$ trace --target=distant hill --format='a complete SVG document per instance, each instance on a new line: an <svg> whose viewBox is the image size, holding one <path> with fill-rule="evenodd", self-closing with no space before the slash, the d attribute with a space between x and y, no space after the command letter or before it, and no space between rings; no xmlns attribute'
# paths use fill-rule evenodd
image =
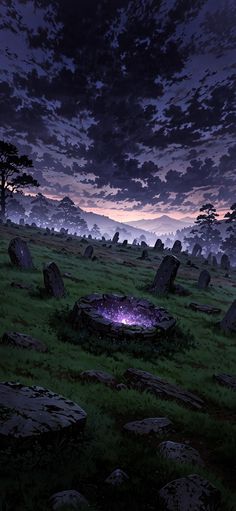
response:
<svg viewBox="0 0 236 511"><path fill-rule="evenodd" d="M156 235L160 235L170 233L175 233L176 231L192 225L193 225L194 221L195 220L189 217L185 217L180 219L176 219L171 217L167 215L163 215L156 218L145 220L146 219L129 222L126 223L136 228L143 229L155 233Z"/></svg>

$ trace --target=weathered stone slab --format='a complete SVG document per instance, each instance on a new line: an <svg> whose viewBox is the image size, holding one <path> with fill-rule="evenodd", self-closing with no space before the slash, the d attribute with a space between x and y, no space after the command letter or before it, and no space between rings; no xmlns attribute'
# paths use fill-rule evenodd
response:
<svg viewBox="0 0 236 511"><path fill-rule="evenodd" d="M11 261L13 265L14 265L21 269L32 269L33 267L33 263L30 251L26 242L19 237L13 238L10 242L8 249L8 253Z"/></svg>
<svg viewBox="0 0 236 511"><path fill-rule="evenodd" d="M102 383L108 386L115 386L117 383L116 379L110 374L106 372L97 370L88 370L80 373L80 379L83 380L90 382L98 383Z"/></svg>
<svg viewBox="0 0 236 511"><path fill-rule="evenodd" d="M193 302L189 304L189 308L195 311L202 312L208 314L217 314L221 312L221 309L207 304L201 304Z"/></svg>
<svg viewBox="0 0 236 511"><path fill-rule="evenodd" d="M128 423L123 426L123 429L128 432L133 433L137 435L142 435L144 436L152 434L161 434L165 433L171 429L172 423L168 418L164 417L157 417L155 418L148 418L141 420L133 421Z"/></svg>
<svg viewBox="0 0 236 511"><path fill-rule="evenodd" d="M92 245L88 245L85 249L83 257L88 258L86 259L91 259L93 255L94 250Z"/></svg>
<svg viewBox="0 0 236 511"><path fill-rule="evenodd" d="M50 503L52 511L62 511L66 510L77 511L83 511L89 507L89 504L85 497L75 490L66 490L57 493L53 495L50 499Z"/></svg>
<svg viewBox="0 0 236 511"><path fill-rule="evenodd" d="M32 336L17 332L5 332L1 340L1 343L19 348L28 349L41 352L46 352L47 348L45 344L41 341L37 339L32 337Z"/></svg>
<svg viewBox="0 0 236 511"><path fill-rule="evenodd" d="M116 232L113 237L112 242L113 243L118 243L119 239L119 232Z"/></svg>
<svg viewBox="0 0 236 511"><path fill-rule="evenodd" d="M173 245L172 250L171 250L173 254L177 256L181 253L182 249L182 244L180 240L176 240Z"/></svg>
<svg viewBox="0 0 236 511"><path fill-rule="evenodd" d="M159 491L159 495L161 503L164 507L165 511L191 511L189 510L198 511L218 511L221 501L221 495L219 490L208 481L196 474L194 474L170 482Z"/></svg>
<svg viewBox="0 0 236 511"><path fill-rule="evenodd" d="M106 478L105 483L106 483L114 487L117 487L122 485L128 481L129 479L128 475L122 470L118 468L118 469L115 470Z"/></svg>
<svg viewBox="0 0 236 511"><path fill-rule="evenodd" d="M51 296L57 298L61 298L65 296L65 289L63 280L59 269L55 262L51 262L43 268L43 272L45 288L47 293Z"/></svg>
<svg viewBox="0 0 236 511"><path fill-rule="evenodd" d="M154 250L157 251L161 251L161 253L164 249L164 244L161 239L157 239L154 246Z"/></svg>
<svg viewBox="0 0 236 511"><path fill-rule="evenodd" d="M221 374L214 375L214 379L219 383L222 385L227 387L235 391L236 391L236 375L231 375L223 373Z"/></svg>
<svg viewBox="0 0 236 511"><path fill-rule="evenodd" d="M17 441L25 441L42 440L48 437L53 438L54 433L64 433L62 434L77 433L83 431L85 424L87 415L80 406L68 399L47 389L37 386L28 387L19 383L7 382L0 382L0 407L1 411L0 418L0 443L7 446Z"/></svg>
<svg viewBox="0 0 236 511"><path fill-rule="evenodd" d="M176 385L167 382L159 377L147 372L137 369L130 368L125 372L124 376L131 386L141 391L148 391L155 395L159 398L176 400L178 402L194 409L199 410L203 408L204 404L203 400L194 394L188 391L183 390L182 388Z"/></svg>
<svg viewBox="0 0 236 511"><path fill-rule="evenodd" d="M203 466L204 464L198 451L187 444L174 442L170 441L163 441L159 446L159 451L162 456L166 459L171 460L177 463L182 464L186 463L191 464L195 464Z"/></svg>
<svg viewBox="0 0 236 511"><path fill-rule="evenodd" d="M201 289L207 289L209 285L211 280L211 276L209 272L206 270L202 270L199 276L198 283L198 288Z"/></svg>
<svg viewBox="0 0 236 511"><path fill-rule="evenodd" d="M226 313L220 324L221 329L225 332L234 333L236 332L236 300L233 301L233 302Z"/></svg>
<svg viewBox="0 0 236 511"><path fill-rule="evenodd" d="M166 255L163 259L158 269L154 280L150 289L150 291L157 293L155 294L165 295L174 289L174 281L176 277L180 262L175 256L171 255Z"/></svg>

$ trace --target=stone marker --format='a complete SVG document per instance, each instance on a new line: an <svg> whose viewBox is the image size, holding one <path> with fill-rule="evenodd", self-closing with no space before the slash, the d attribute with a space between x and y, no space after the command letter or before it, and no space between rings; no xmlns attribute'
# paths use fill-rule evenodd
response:
<svg viewBox="0 0 236 511"><path fill-rule="evenodd" d="M118 469L115 470L106 478L105 483L106 483L114 487L117 487L122 485L129 480L129 478L127 474L122 470L118 468Z"/></svg>
<svg viewBox="0 0 236 511"><path fill-rule="evenodd" d="M195 257L200 257L202 252L202 248L200 244L196 243L193 248L192 251L192 256Z"/></svg>
<svg viewBox="0 0 236 511"><path fill-rule="evenodd" d="M199 276L198 283L198 285L197 283L199 289L207 289L211 280L211 278L210 274L207 270L202 270Z"/></svg>
<svg viewBox="0 0 236 511"><path fill-rule="evenodd" d="M219 383L222 385L227 387L235 391L236 391L236 375L232 375L221 373L223 374L220 374L214 375L214 379Z"/></svg>
<svg viewBox="0 0 236 511"><path fill-rule="evenodd" d="M235 333L236 331L236 300L233 301L233 302L226 313L224 317L220 323L221 328L224 332Z"/></svg>
<svg viewBox="0 0 236 511"><path fill-rule="evenodd" d="M119 232L116 232L113 237L112 242L113 243L118 243L119 239Z"/></svg>
<svg viewBox="0 0 236 511"><path fill-rule="evenodd" d="M8 446L17 441L22 441L27 440L27 446L29 441L46 439L51 437L53 440L53 434L61 433L68 434L73 432L76 433L83 431L86 420L86 413L75 403L47 389L37 386L28 387L19 383L7 382L0 382L0 408L5 412L0 414L0 445Z"/></svg>
<svg viewBox="0 0 236 511"><path fill-rule="evenodd" d="M123 426L123 429L128 432L138 435L161 434L165 433L171 429L172 423L168 418L164 417L157 417L155 418L148 418L141 420L134 421L127 423Z"/></svg>
<svg viewBox="0 0 236 511"><path fill-rule="evenodd" d="M204 304L202 304L191 302L188 307L193 310L196 311L205 313L210 314L217 314L221 312L221 309L210 305Z"/></svg>
<svg viewBox="0 0 236 511"><path fill-rule="evenodd" d="M148 245L143 239L141 242L141 247L144 248L148 247Z"/></svg>
<svg viewBox="0 0 236 511"><path fill-rule="evenodd" d="M115 386L117 383L116 379L110 374L106 372L97 370L87 370L80 373L80 379L83 380L90 382L98 383L102 383L108 386Z"/></svg>
<svg viewBox="0 0 236 511"><path fill-rule="evenodd" d="M149 257L148 251L145 249L142 251L142 254L140 258L142 260L147 260Z"/></svg>
<svg viewBox="0 0 236 511"><path fill-rule="evenodd" d="M62 511L66 510L77 511L83 511L89 507L89 504L85 497L76 490L66 490L57 493L53 495L50 499L50 503L52 511Z"/></svg>
<svg viewBox="0 0 236 511"><path fill-rule="evenodd" d="M164 249L164 244L161 239L157 239L154 246L154 250L157 251L161 251L161 253Z"/></svg>
<svg viewBox="0 0 236 511"><path fill-rule="evenodd" d="M212 258L212 265L214 268L218 267L218 264L217 259L215 255L213 255Z"/></svg>
<svg viewBox="0 0 236 511"><path fill-rule="evenodd" d="M161 379L161 378L145 371L140 370L138 369L130 368L124 374L125 378L129 383L131 387L141 391L146 391L150 392L155 395L159 398L176 400L176 401L195 409L199 410L203 408L204 404L203 400L197 396L190 392L184 390L178 386Z"/></svg>
<svg viewBox="0 0 236 511"><path fill-rule="evenodd" d="M221 258L220 266L222 270L229 271L230 269L230 260L227 254L223 254Z"/></svg>
<svg viewBox="0 0 236 511"><path fill-rule="evenodd" d="M129 240L125 239L122 244L123 247L127 247L128 243L128 241Z"/></svg>
<svg viewBox="0 0 236 511"><path fill-rule="evenodd" d="M46 345L41 341L28 335L22 333L14 332L5 332L1 340L1 343L19 348L29 349L32 350L42 352L46 352L48 351Z"/></svg>
<svg viewBox="0 0 236 511"><path fill-rule="evenodd" d="M51 262L43 268L43 272L45 288L47 293L51 296L53 297L60 298L65 296L65 290L63 280L59 269L55 262Z"/></svg>
<svg viewBox="0 0 236 511"><path fill-rule="evenodd" d="M164 507L165 511L191 511L219 511L219 507L221 502L221 495L219 490L208 481L196 474L181 478L172 481L165 486L159 491L159 495L161 503Z"/></svg>
<svg viewBox="0 0 236 511"><path fill-rule="evenodd" d="M166 459L171 460L177 463L182 464L186 463L191 464L196 464L201 466L205 465L198 451L187 444L174 442L170 441L163 441L159 446L159 451L161 455Z"/></svg>
<svg viewBox="0 0 236 511"><path fill-rule="evenodd" d="M171 250L172 253L177 256L178 255L181 253L182 249L182 244L180 240L176 240L173 245L172 249Z"/></svg>
<svg viewBox="0 0 236 511"><path fill-rule="evenodd" d="M33 268L33 264L31 254L27 244L25 241L18 237L13 239L12 239L9 244L8 251L9 256L12 263L14 265L21 269L31 269Z"/></svg>
<svg viewBox="0 0 236 511"><path fill-rule="evenodd" d="M83 257L89 259L91 259L93 255L94 250L92 245L88 245L85 249Z"/></svg>
<svg viewBox="0 0 236 511"><path fill-rule="evenodd" d="M163 295L167 294L174 289L174 281L176 277L180 262L175 256L171 255L166 255L163 259L158 269L154 280L150 290L158 294Z"/></svg>

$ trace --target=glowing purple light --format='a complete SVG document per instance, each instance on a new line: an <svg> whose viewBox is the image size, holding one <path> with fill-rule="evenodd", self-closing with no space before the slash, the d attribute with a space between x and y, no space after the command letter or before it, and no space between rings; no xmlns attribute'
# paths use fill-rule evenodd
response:
<svg viewBox="0 0 236 511"><path fill-rule="evenodd" d="M135 326L141 326L146 328L150 328L154 326L155 319L150 317L146 314L133 311L130 311L126 308L121 306L115 307L113 306L109 308L99 308L98 313L108 320L114 323L118 323L126 325Z"/></svg>

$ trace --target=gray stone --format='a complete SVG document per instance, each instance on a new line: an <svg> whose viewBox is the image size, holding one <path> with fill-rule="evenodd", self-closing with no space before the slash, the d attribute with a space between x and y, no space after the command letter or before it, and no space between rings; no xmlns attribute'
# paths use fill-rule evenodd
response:
<svg viewBox="0 0 236 511"><path fill-rule="evenodd" d="M221 312L221 309L210 305L205 304L201 304L192 302L192 303L189 304L189 308L195 311L202 312L208 314L217 314Z"/></svg>
<svg viewBox="0 0 236 511"><path fill-rule="evenodd" d="M202 252L202 248L200 244L198 243L196 243L193 248L192 251L192 256L195 257L200 257Z"/></svg>
<svg viewBox="0 0 236 511"><path fill-rule="evenodd" d="M118 243L119 239L119 232L116 232L113 237L112 242L113 243Z"/></svg>
<svg viewBox="0 0 236 511"><path fill-rule="evenodd" d="M159 398L168 399L173 399L194 409L201 410L204 404L203 400L194 394L188 391L183 390L182 388L166 381L157 376L142 370L130 368L124 374L125 378L129 383L131 387L141 391L146 391L150 392L155 395Z"/></svg>
<svg viewBox="0 0 236 511"><path fill-rule="evenodd" d="M125 239L122 244L123 247L127 247L128 243L128 241L129 240Z"/></svg>
<svg viewBox="0 0 236 511"><path fill-rule="evenodd" d="M148 247L148 245L143 239L141 242L141 247L144 248Z"/></svg>
<svg viewBox="0 0 236 511"><path fill-rule="evenodd" d="M106 483L114 487L117 487L122 485L128 481L129 479L128 475L122 470L118 468L118 469L115 470L106 478L105 483Z"/></svg>
<svg viewBox="0 0 236 511"><path fill-rule="evenodd" d="M236 375L231 375L223 373L221 374L214 375L214 379L219 383L222 385L227 387L235 391L236 391Z"/></svg>
<svg viewBox="0 0 236 511"><path fill-rule="evenodd" d="M148 251L145 249L142 251L142 254L140 258L142 260L147 260L149 257Z"/></svg>
<svg viewBox="0 0 236 511"><path fill-rule="evenodd" d="M182 464L186 463L191 464L196 464L201 466L205 465L198 451L187 444L174 442L170 441L163 441L159 446L159 451L161 455L166 459L171 460L177 463Z"/></svg>
<svg viewBox="0 0 236 511"><path fill-rule="evenodd" d="M0 407L2 412L0 415L0 444L9 445L17 441L22 442L27 439L27 446L29 441L38 440L42 440L48 438L52 438L54 433L78 433L84 430L86 419L86 413L75 403L47 389L37 386L28 387L19 383L7 382L0 382Z"/></svg>
<svg viewBox="0 0 236 511"><path fill-rule="evenodd" d="M171 255L166 255L163 259L158 269L154 280L150 290L158 294L163 295L167 294L174 289L174 281L176 277L180 262L175 256Z"/></svg>
<svg viewBox="0 0 236 511"><path fill-rule="evenodd" d="M85 497L75 490L66 490L57 493L53 495L50 499L50 503L52 511L62 511L66 510L77 511L82 511L89 508L89 504Z"/></svg>
<svg viewBox="0 0 236 511"><path fill-rule="evenodd" d="M137 435L144 435L157 434L161 435L161 434L165 433L171 429L172 423L168 418L164 417L157 417L155 418L148 418L141 420L133 421L128 423L123 426L123 429L128 432L133 433Z"/></svg>
<svg viewBox="0 0 236 511"><path fill-rule="evenodd" d="M43 268L43 272L45 288L47 293L51 296L53 297L60 298L65 296L65 290L63 280L59 269L55 262L51 262Z"/></svg>
<svg viewBox="0 0 236 511"><path fill-rule="evenodd" d="M220 266L222 270L229 271L230 269L230 260L227 254L223 254L221 258Z"/></svg>
<svg viewBox="0 0 236 511"><path fill-rule="evenodd" d="M198 288L203 290L207 289L210 283L211 279L210 273L206 270L202 270L199 276L198 283Z"/></svg>
<svg viewBox="0 0 236 511"><path fill-rule="evenodd" d="M236 332L236 300L233 301L233 302L226 313L220 324L221 329L225 332L234 333Z"/></svg>
<svg viewBox="0 0 236 511"><path fill-rule="evenodd" d="M170 482L159 491L159 495L161 503L164 507L165 511L209 511L218 511L221 501L221 495L219 490L208 481L196 474L194 474Z"/></svg>
<svg viewBox="0 0 236 511"><path fill-rule="evenodd" d="M27 243L23 240L21 238L17 237L17 238L12 239L9 244L8 251L9 256L12 263L14 265L21 269L31 269L33 268L33 264L31 254L28 247Z"/></svg>
<svg viewBox="0 0 236 511"><path fill-rule="evenodd" d="M87 370L80 373L80 379L83 380L90 382L98 383L102 383L108 386L116 386L117 382L115 378L110 374L106 372L97 370Z"/></svg>
<svg viewBox="0 0 236 511"><path fill-rule="evenodd" d="M161 253L164 249L164 244L161 239L157 239L154 246L154 250L157 251L161 251Z"/></svg>
<svg viewBox="0 0 236 511"><path fill-rule="evenodd" d="M173 254L177 256L180 255L180 254L182 250L182 244L180 240L176 240L173 245L173 246L171 250Z"/></svg>
<svg viewBox="0 0 236 511"><path fill-rule="evenodd" d="M85 249L83 257L88 258L86 259L91 259L93 255L94 250L92 245L88 245Z"/></svg>
<svg viewBox="0 0 236 511"><path fill-rule="evenodd" d="M37 339L32 337L32 336L21 333L15 332L5 332L2 338L1 343L19 348L28 349L41 352L47 352L47 348L45 344L41 341Z"/></svg>

